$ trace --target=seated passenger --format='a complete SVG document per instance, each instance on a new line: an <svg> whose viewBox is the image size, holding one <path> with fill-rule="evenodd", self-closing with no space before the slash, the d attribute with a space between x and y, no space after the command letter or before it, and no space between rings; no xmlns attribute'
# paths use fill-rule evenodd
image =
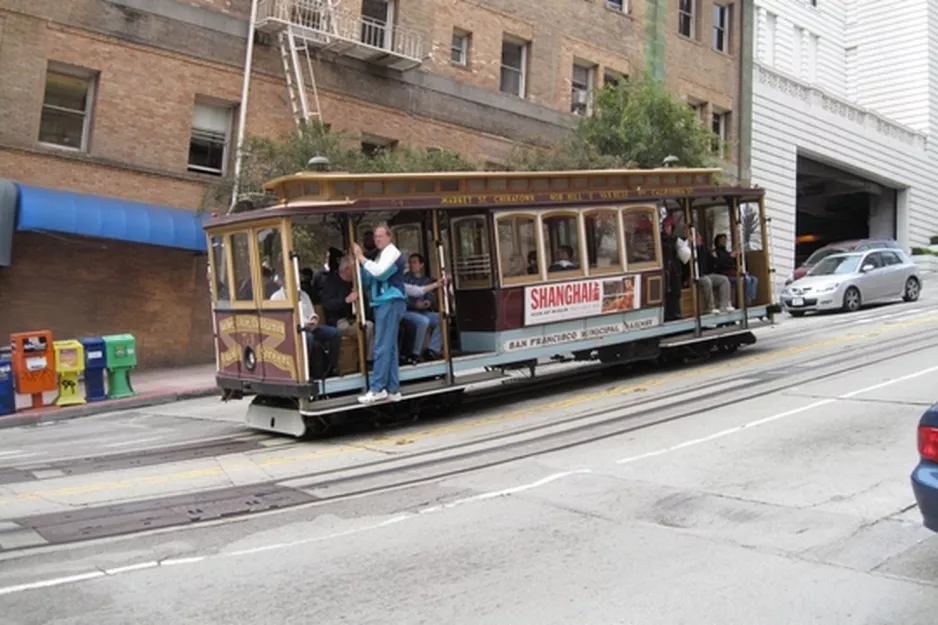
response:
<svg viewBox="0 0 938 625"><path fill-rule="evenodd" d="M324 349L328 358L328 365L322 376L338 375L341 334L338 329L325 325L320 325L313 303L305 291L299 290L301 322L300 323L309 336L307 357L310 363L311 378L317 367L317 349ZM274 276L274 281L281 287L269 297L271 301L284 301L288 298L279 276Z"/></svg>
<svg viewBox="0 0 938 625"><path fill-rule="evenodd" d="M343 257L338 263L338 271L330 271L324 274L321 293L326 325L338 328L343 335L357 334L356 321L352 304L358 300L358 293L353 290L353 277L352 260L348 257ZM374 361L374 325L372 321L366 320L365 330L367 343L366 352L367 361Z"/></svg>
<svg viewBox="0 0 938 625"><path fill-rule="evenodd" d="M719 273L728 277L730 281L734 286L738 285L738 281L736 259L738 255L737 251L730 252L727 248L728 239L726 234L718 234L714 240L714 249L711 255L714 270ZM758 279L754 276L747 273L744 277L744 284L746 301L748 305L754 302L757 294Z"/></svg>
<svg viewBox="0 0 938 625"><path fill-rule="evenodd" d="M698 231L696 235L697 253L697 260L699 275L699 288L703 300L701 306L701 315L709 311L712 314L717 314L721 311L730 312L734 310L730 303L730 281L726 276L711 271L711 256L704 243L703 238ZM716 304L713 298L716 294Z"/></svg>
<svg viewBox="0 0 938 625"><path fill-rule="evenodd" d="M533 250L528 253L527 259L528 264L527 269L527 275L536 275L540 273L540 270L538 265L537 252Z"/></svg>
<svg viewBox="0 0 938 625"><path fill-rule="evenodd" d="M548 270L550 272L565 271L579 269L579 265L572 260L574 255L572 247L568 245L561 245L554 255L555 260Z"/></svg>
<svg viewBox="0 0 938 625"><path fill-rule="evenodd" d="M439 314L433 310L434 300L430 292L438 287L440 283L434 281L424 273L425 269L425 260L421 255L416 253L409 256L409 271L404 276L405 285L410 285L422 287L430 287L430 290L425 290L419 297L407 296L407 308L403 318L415 325L415 337L410 351L414 359L420 359L425 336L429 328L431 332L427 353L427 360L436 360L441 357L442 347L442 339L440 319Z"/></svg>

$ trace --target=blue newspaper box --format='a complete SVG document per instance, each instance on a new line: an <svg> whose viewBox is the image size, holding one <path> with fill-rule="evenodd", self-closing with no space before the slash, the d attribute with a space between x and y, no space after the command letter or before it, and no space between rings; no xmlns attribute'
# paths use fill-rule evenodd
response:
<svg viewBox="0 0 938 625"><path fill-rule="evenodd" d="M6 415L13 414L16 410L16 400L14 379L12 367L12 352L10 348L0 348L0 415Z"/></svg>
<svg viewBox="0 0 938 625"><path fill-rule="evenodd" d="M85 391L85 399L89 402L101 401L107 399L105 387L105 372L107 365L105 342L102 337L88 337L79 339L84 349L85 365L84 379Z"/></svg>

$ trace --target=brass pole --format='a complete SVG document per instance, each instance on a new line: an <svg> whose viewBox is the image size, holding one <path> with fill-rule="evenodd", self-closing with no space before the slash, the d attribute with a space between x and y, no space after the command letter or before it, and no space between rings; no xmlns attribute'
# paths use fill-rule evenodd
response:
<svg viewBox="0 0 938 625"><path fill-rule="evenodd" d="M369 384L369 377L365 349L365 344L367 339L366 326L366 320L364 306L365 296L362 289L361 270L358 261L354 256L352 250L355 243L355 226L354 221L350 215L347 217L348 239L349 246L348 250L353 268L353 288L358 295L357 301L353 304L356 320L356 328L359 362L359 369L363 376L364 382L364 390L367 391Z"/></svg>
<svg viewBox="0 0 938 625"><path fill-rule="evenodd" d="M700 336L702 332L701 316L699 290L699 284L700 278L697 260L696 229L693 224L691 201L689 198L683 198L681 202L684 214L685 228L685 232L688 237L688 242L691 250L690 271L691 279L692 301L695 314L695 336Z"/></svg>
<svg viewBox="0 0 938 625"><path fill-rule="evenodd" d="M447 383L452 385L454 377L453 365L450 352L449 333L449 320L450 312L448 283L441 286L438 300L440 304L439 308L440 328L442 339L443 355L447 363ZM443 279L446 271L445 248L440 236L439 211L432 210L432 222L433 236L437 254L437 262L440 274L439 279Z"/></svg>
<svg viewBox="0 0 938 625"><path fill-rule="evenodd" d="M736 285L738 309L743 312L742 324L744 328L748 326L748 311L745 293L746 289L744 254L743 245L740 229L739 216L739 202L737 197L731 197L730 202L731 232L731 248L737 253L736 258L736 266L737 272L736 281Z"/></svg>

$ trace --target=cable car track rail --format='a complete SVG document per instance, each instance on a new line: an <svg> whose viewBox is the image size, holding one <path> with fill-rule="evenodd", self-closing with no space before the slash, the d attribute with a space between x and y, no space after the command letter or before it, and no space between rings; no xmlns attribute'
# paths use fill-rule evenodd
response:
<svg viewBox="0 0 938 625"><path fill-rule="evenodd" d="M806 367L777 367L739 375L720 382L721 386L736 384L735 388L714 390L712 379L703 383L712 390L696 394L701 385L673 391L687 398L676 400L668 396L644 399L618 409L605 406L574 416L468 442L365 463L356 466L313 472L252 485L201 491L179 496L150 498L125 504L91 507L73 511L9 519L20 527L33 530L48 541L47 545L16 548L0 552L13 557L62 544L81 543L109 537L147 533L220 520L244 519L264 513L310 505L320 505L415 486L611 438L688 418L704 413L855 371L929 349L938 338L938 330L886 342L857 359L856 353L827 355Z"/></svg>

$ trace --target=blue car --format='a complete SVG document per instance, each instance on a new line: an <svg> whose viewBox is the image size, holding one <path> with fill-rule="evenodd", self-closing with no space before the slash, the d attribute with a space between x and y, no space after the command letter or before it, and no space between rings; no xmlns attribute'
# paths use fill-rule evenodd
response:
<svg viewBox="0 0 938 625"><path fill-rule="evenodd" d="M922 514L924 526L933 531L938 532L938 402L929 408L921 417L918 429L918 450L921 460L912 473L911 478L913 491L919 508Z"/></svg>

